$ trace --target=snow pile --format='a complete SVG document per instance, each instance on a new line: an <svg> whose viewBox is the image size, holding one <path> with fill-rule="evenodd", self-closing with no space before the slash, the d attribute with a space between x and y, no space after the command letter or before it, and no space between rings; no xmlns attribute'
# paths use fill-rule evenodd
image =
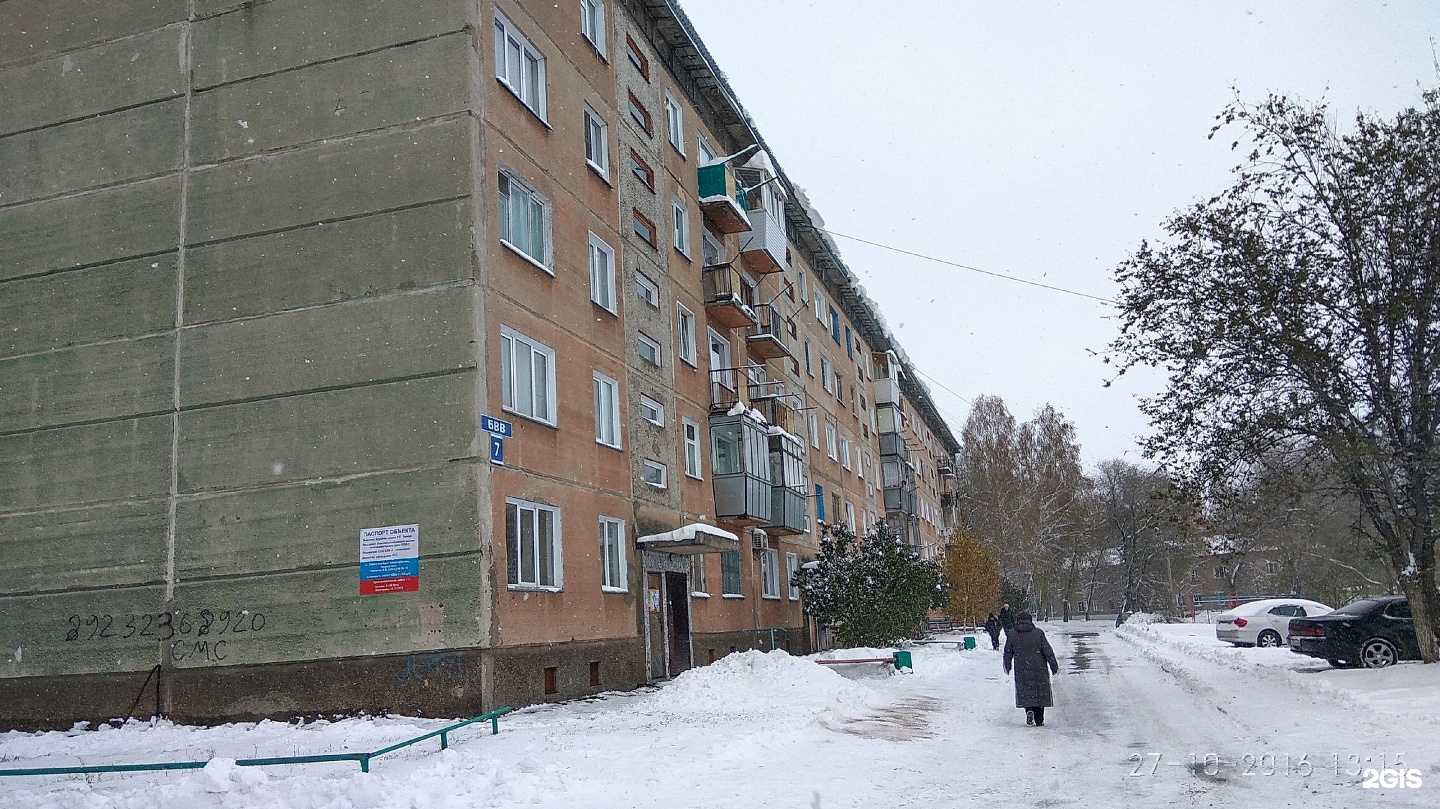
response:
<svg viewBox="0 0 1440 809"><path fill-rule="evenodd" d="M753 650L728 655L712 664L685 672L636 708L661 720L679 722L745 720L763 716L803 722L823 710L845 703L867 703L874 697L871 691L807 657L794 657L782 650L763 652Z"/></svg>

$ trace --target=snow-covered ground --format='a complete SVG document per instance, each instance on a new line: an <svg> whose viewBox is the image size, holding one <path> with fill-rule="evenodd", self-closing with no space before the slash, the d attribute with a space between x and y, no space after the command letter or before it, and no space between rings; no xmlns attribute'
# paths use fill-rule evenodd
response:
<svg viewBox="0 0 1440 809"><path fill-rule="evenodd" d="M828 667L782 653L733 655L658 688L524 710L502 719L498 737L483 726L458 732L443 753L435 739L373 761L368 775L351 763L236 769L233 758L371 750L445 725L439 720L383 718L305 724L261 723L208 728L133 723L123 728L38 734L0 733L0 768L212 759L205 771L0 779L0 807L307 809L452 809L500 806L583 807L963 807L976 806L1273 807L1440 806L1440 666L1403 665L1387 671L1337 671L1284 650L1234 649L1216 641L1208 625L1128 625L1118 630L1098 622L1044 623L1062 663L1045 728L1027 728L987 637L974 652L939 645L913 649L914 673L892 673L878 663ZM1365 789L1356 772L1397 756L1425 780L1419 789ZM868 657L874 650L847 650L826 656Z"/></svg>

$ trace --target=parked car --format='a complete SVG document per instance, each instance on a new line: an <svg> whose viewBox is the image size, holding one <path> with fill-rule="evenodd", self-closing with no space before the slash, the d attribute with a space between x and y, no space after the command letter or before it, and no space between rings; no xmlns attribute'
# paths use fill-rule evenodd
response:
<svg viewBox="0 0 1440 809"><path fill-rule="evenodd" d="M1420 660L1418 642L1408 602L1404 596L1382 596L1356 600L1324 616L1296 618L1290 622L1289 646L1293 652L1324 659L1337 668L1357 667L1384 668L1402 660Z"/></svg>
<svg viewBox="0 0 1440 809"><path fill-rule="evenodd" d="M1252 601L1238 606L1221 614L1216 621L1216 639L1240 646L1280 647L1288 642L1288 629L1290 621L1295 618L1319 616L1333 612L1331 607L1311 600L1296 598L1281 598Z"/></svg>

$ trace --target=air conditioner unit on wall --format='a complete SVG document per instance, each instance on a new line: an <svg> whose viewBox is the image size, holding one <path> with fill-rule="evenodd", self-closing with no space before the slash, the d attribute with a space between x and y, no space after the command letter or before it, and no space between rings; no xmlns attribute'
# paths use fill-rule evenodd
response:
<svg viewBox="0 0 1440 809"><path fill-rule="evenodd" d="M768 533L761 529L752 529L751 533L752 545L752 549L756 551L764 551L769 549Z"/></svg>

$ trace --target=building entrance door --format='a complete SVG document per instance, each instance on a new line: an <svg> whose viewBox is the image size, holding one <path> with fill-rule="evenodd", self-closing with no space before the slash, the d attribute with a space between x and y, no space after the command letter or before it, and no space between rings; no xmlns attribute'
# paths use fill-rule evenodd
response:
<svg viewBox="0 0 1440 809"><path fill-rule="evenodd" d="M689 606L689 594L690 590L687 573L666 572L665 576L666 624L666 632L668 640L668 668L669 676L673 677L692 667L692 659Z"/></svg>
<svg viewBox="0 0 1440 809"><path fill-rule="evenodd" d="M648 571L646 575L646 584L644 609L646 618L647 664L649 679L655 680L668 678L668 643L663 596L665 573L657 571Z"/></svg>

